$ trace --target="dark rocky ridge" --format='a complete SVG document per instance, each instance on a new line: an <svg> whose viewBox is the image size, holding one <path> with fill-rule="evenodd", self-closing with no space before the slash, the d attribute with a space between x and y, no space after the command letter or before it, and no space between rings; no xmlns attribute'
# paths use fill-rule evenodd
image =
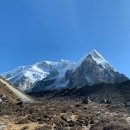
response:
<svg viewBox="0 0 130 130"><path fill-rule="evenodd" d="M38 93L32 93L31 95L34 97L39 98L46 97L52 99L50 98L59 97L67 97L71 99L79 99L77 98L83 99L87 99L89 96L89 99L93 101L100 102L105 99L107 100L111 100L112 103L118 103L122 104L128 101L129 101L130 97L130 80L129 80L122 83L116 84L112 84L102 83L91 86L78 87L70 88L63 89L53 90L42 91Z"/></svg>

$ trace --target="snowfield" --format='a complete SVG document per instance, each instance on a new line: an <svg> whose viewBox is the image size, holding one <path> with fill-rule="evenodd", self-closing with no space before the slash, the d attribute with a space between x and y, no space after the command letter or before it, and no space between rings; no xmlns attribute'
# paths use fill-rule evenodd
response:
<svg viewBox="0 0 130 130"><path fill-rule="evenodd" d="M46 61L39 62L33 65L26 66L22 66L15 69L9 72L6 72L1 75L5 78L5 79L9 81L21 90L23 91L30 90L32 86L35 82L40 81L43 79L47 78L48 76L51 77L64 77L65 74L67 70L71 69L75 64L74 62L71 62L67 60L62 60L58 62Z"/></svg>

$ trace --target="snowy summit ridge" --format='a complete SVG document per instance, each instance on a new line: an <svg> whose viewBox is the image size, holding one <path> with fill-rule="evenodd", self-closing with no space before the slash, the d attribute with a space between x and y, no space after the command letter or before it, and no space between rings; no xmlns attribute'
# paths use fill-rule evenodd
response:
<svg viewBox="0 0 130 130"><path fill-rule="evenodd" d="M125 75L121 74L114 69L102 56L101 54L94 49L89 53L88 53L78 62L77 63L66 60L62 60L58 62L49 61L45 61L39 62L33 65L19 67L16 69L6 73L2 74L4 78L5 78L11 82L22 90L27 90L35 88L34 90L37 91L38 89L40 90L44 90L44 88L49 89L55 89L63 87L71 87L80 86L91 85L103 82L108 83L119 83L128 80L128 79Z"/></svg>
<svg viewBox="0 0 130 130"><path fill-rule="evenodd" d="M2 74L3 77L7 79L7 80L11 82L16 86L20 88L20 89L24 91L30 88L34 83L43 79L49 76L49 75L52 76L60 76L60 77L64 76L65 72L72 67L75 63L73 62L71 62L67 60L62 60L58 62L49 61L45 61L39 62L33 65L26 66L22 66L17 68L13 70Z"/></svg>

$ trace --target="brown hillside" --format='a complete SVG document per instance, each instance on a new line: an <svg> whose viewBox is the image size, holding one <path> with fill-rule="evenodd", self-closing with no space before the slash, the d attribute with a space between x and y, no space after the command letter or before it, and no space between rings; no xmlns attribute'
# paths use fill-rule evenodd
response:
<svg viewBox="0 0 130 130"><path fill-rule="evenodd" d="M9 100L12 102L16 102L18 99L18 98L6 85L0 82L0 95L5 95L8 99Z"/></svg>

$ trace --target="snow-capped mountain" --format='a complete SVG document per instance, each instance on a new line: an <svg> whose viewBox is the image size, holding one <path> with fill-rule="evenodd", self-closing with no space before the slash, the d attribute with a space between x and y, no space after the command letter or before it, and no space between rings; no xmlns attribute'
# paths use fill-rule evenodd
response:
<svg viewBox="0 0 130 130"><path fill-rule="evenodd" d="M34 92L38 92L46 90L51 90L64 88L69 87L81 87L87 85L91 86L92 85L97 84L102 82L107 83L120 83L124 81L129 80L128 79L125 75L121 74L114 69L96 50L92 50L91 52L87 54L77 63L65 60L61 60L60 62L44 61L32 65L20 67L12 71L2 74L5 78L21 89L21 90Z"/></svg>
<svg viewBox="0 0 130 130"><path fill-rule="evenodd" d="M119 83L128 80L128 79L125 75L121 74L114 69L96 50L92 50L92 51L84 56L79 62L74 65L72 69L67 70L64 77L59 79L55 78L50 78L44 79L40 81L33 85L32 92L38 92L46 90L51 90L64 88L69 87L69 88L74 87L82 87L86 85L90 86L96 84L103 82L106 83Z"/></svg>
<svg viewBox="0 0 130 130"><path fill-rule="evenodd" d="M69 80L69 83L68 85L71 86L78 86L76 87L82 86L89 85L89 86L103 82L106 83L112 83L112 84L116 83L120 83L124 81L128 80L128 79L125 75L121 74L114 69L101 55L96 50L92 50L91 52L86 55L85 56L85 57L81 59L74 70L67 71L66 76L66 80ZM69 79L68 78L68 72L69 74Z"/></svg>
<svg viewBox="0 0 130 130"><path fill-rule="evenodd" d="M62 77L64 76L66 71L70 69L74 64L76 63L65 60L61 60L60 62L44 61L37 63L33 65L26 66L22 66L9 72L3 73L2 76L19 88L24 91L30 89L35 82L38 81L39 81L48 77Z"/></svg>

